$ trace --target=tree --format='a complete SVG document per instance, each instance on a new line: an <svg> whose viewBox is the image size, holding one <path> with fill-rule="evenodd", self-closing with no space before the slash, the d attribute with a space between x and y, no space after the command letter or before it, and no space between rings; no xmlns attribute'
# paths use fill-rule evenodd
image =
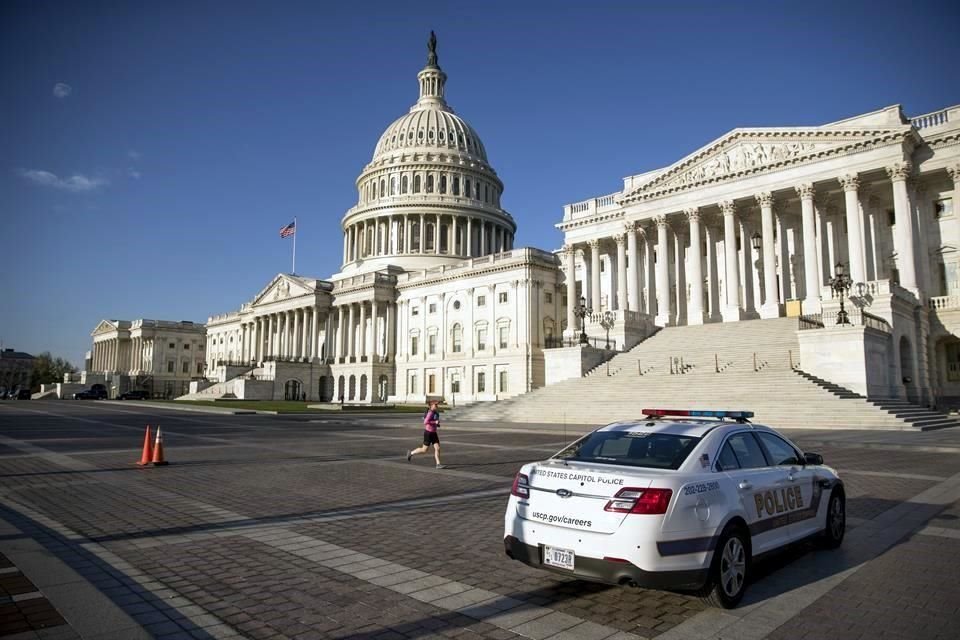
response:
<svg viewBox="0 0 960 640"><path fill-rule="evenodd" d="M30 385L31 391L38 392L40 389L40 385L60 382L64 382L64 373L75 373L77 368L64 359L59 357L54 358L49 352L43 352L35 357L33 370L31 376Z"/></svg>

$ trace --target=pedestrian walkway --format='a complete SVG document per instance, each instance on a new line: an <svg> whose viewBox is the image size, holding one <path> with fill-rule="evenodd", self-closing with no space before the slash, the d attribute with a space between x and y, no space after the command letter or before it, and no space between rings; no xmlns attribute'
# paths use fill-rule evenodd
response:
<svg viewBox="0 0 960 640"><path fill-rule="evenodd" d="M80 637L67 623L46 597L22 571L4 554L0 552L0 637L4 640L67 640Z"/></svg>

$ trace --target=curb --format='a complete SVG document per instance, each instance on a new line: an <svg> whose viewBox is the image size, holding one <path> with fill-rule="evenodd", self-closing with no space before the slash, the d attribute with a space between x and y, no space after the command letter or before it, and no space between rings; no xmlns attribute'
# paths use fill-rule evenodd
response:
<svg viewBox="0 0 960 640"><path fill-rule="evenodd" d="M278 411L257 410L249 409L232 409L212 407L187 406L164 403L163 404L150 402L130 401L126 400L124 401L116 401L124 406L133 406L180 411L225 415L279 415ZM107 401L113 404L115 401Z"/></svg>

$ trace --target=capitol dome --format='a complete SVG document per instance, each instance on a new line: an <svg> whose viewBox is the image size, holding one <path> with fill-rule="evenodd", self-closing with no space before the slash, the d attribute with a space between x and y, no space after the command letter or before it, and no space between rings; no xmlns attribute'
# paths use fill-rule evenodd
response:
<svg viewBox="0 0 960 640"><path fill-rule="evenodd" d="M427 64L418 74L419 98L409 111L391 124L380 137L371 160L357 179L358 202L343 218L344 241L343 272L377 269L391 265L406 269L420 269L511 250L516 229L515 221L499 204L504 185L489 164L484 146L476 131L447 104L444 96L447 77L437 63L435 35L431 31Z"/></svg>

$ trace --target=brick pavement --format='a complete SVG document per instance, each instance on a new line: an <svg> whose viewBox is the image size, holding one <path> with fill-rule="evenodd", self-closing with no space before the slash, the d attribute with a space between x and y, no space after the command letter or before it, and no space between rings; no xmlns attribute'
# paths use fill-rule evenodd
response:
<svg viewBox="0 0 960 640"><path fill-rule="evenodd" d="M829 575L826 592L807 583L808 597L789 603L790 585L826 556L804 547L759 565L761 577L749 594L757 599L730 617L681 594L594 585L539 572L504 557L501 544L503 508L510 480L520 464L558 449L564 437L553 432L496 432L483 425L445 430L444 471L438 473L421 460L407 465L399 454L419 439L419 428L406 417L395 420L368 418L349 424L305 419L143 414L146 410L101 403L35 403L19 412L0 411L0 434L9 438L0 454L0 516L23 528L51 557L68 565L147 637L352 637L613 637L697 637L688 632L735 618L734 630L763 629L782 635L809 615L839 618L840 588L855 579L883 585L900 565L885 563L886 555L867 559L860 572ZM817 449L835 466L852 471L846 478L854 523L867 528L960 469L960 456L924 438L928 451L912 450L892 439L913 434L887 434L876 450L858 447L847 433ZM145 470L130 468L138 454L144 423L162 421L171 467ZM890 549L923 573L942 536L918 535ZM774 604L793 626L749 625L749 613ZM923 523L953 522L957 507L923 510ZM886 607L882 590L851 590ZM953 619L943 600L927 599L941 617ZM944 576L913 576L925 590ZM79 615L80 608L66 608L63 616ZM820 431L808 437L829 441Z"/></svg>

